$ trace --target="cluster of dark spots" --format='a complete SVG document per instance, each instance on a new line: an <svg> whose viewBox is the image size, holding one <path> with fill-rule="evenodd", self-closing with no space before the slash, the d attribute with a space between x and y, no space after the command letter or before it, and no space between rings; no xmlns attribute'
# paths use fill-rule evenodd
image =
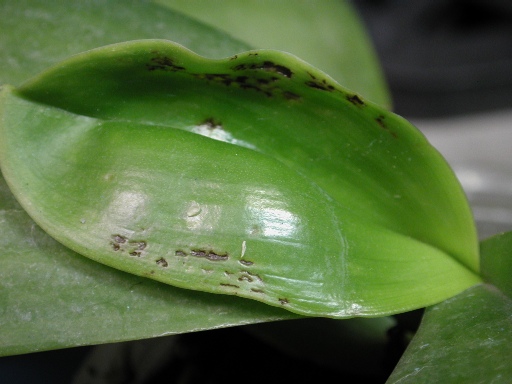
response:
<svg viewBox="0 0 512 384"><path fill-rule="evenodd" d="M238 281L242 282L243 281L249 282L249 283L254 281L254 280L251 276L247 274L244 274L238 278Z"/></svg>
<svg viewBox="0 0 512 384"><path fill-rule="evenodd" d="M234 81L234 79L232 75L228 74L195 74L194 77L201 79L207 79L205 80L216 82L227 86L231 85Z"/></svg>
<svg viewBox="0 0 512 384"><path fill-rule="evenodd" d="M316 80L311 80L304 83L311 88L319 89L320 90L327 91L331 92L335 90L335 88L333 85L329 84L328 84L326 80L322 80L321 82Z"/></svg>
<svg viewBox="0 0 512 384"><path fill-rule="evenodd" d="M141 240L133 241L129 241L127 237L117 234L111 236L112 240L110 243L114 251L127 251L130 256L140 257L143 251L147 246L146 241L139 241Z"/></svg>
<svg viewBox="0 0 512 384"><path fill-rule="evenodd" d="M235 60L238 58L238 55L235 55L229 58L230 61Z"/></svg>
<svg viewBox="0 0 512 384"><path fill-rule="evenodd" d="M263 293L263 291L257 286L263 283L263 279L257 274L246 270L242 270L238 272L232 272L225 270L224 275L232 282L220 285L229 285L233 286L236 284L237 287L239 287L238 283L233 279L236 279L239 283L246 284L254 286L250 288L252 291L257 292Z"/></svg>
<svg viewBox="0 0 512 384"><path fill-rule="evenodd" d="M239 259L239 263L245 266L250 266L254 264L254 262L246 260L242 260L244 259L240 260Z"/></svg>
<svg viewBox="0 0 512 384"><path fill-rule="evenodd" d="M127 244L129 244L131 248L132 248L130 253L128 253L132 256L140 257L143 250L146 248L147 244L145 241L131 241Z"/></svg>
<svg viewBox="0 0 512 384"><path fill-rule="evenodd" d="M259 83L261 79L252 78L248 76L243 75L234 77L233 82L238 85L241 89L248 90L253 90L258 92L262 92L264 94L268 97L272 97L272 93L268 89L268 87L265 87L266 83Z"/></svg>
<svg viewBox="0 0 512 384"><path fill-rule="evenodd" d="M193 256L202 258L206 258L207 260L214 261L224 261L228 259L228 255L226 254L219 254L212 251L196 250L192 250L190 254Z"/></svg>
<svg viewBox="0 0 512 384"><path fill-rule="evenodd" d="M181 71L185 70L185 67L175 64L173 60L166 56L156 56L149 60L151 61L145 67L150 71L161 70L174 72Z"/></svg>
<svg viewBox="0 0 512 384"><path fill-rule="evenodd" d="M249 56L256 56L260 55L256 52L252 52L247 55Z"/></svg>
<svg viewBox="0 0 512 384"><path fill-rule="evenodd" d="M166 268L164 267L168 267L168 263L165 258L161 257L160 258L156 260L156 264L160 266Z"/></svg>
<svg viewBox="0 0 512 384"><path fill-rule="evenodd" d="M293 73L290 69L282 65L276 64L272 62L268 61L265 61L261 67L260 69L262 69L269 72L274 72L279 74L288 78L292 77Z"/></svg>
<svg viewBox="0 0 512 384"><path fill-rule="evenodd" d="M179 250L175 251L175 256L184 257L191 256L200 258L204 258L211 261L223 261L228 260L229 256L227 253L221 254L215 252L211 250L207 250L195 249L196 250L191 250L190 253L187 253L182 250Z"/></svg>
<svg viewBox="0 0 512 384"><path fill-rule="evenodd" d="M255 281L263 282L263 281L259 275L251 273L247 271L242 271L238 279L238 281L242 282L243 281L251 283Z"/></svg>
<svg viewBox="0 0 512 384"><path fill-rule="evenodd" d="M354 94L352 95L347 95L346 98L349 102L356 106L360 107L365 106L365 104L364 102L358 95Z"/></svg>
<svg viewBox="0 0 512 384"><path fill-rule="evenodd" d="M397 134L394 132L390 130L385 121L385 117L383 115L379 115L379 116L375 118L375 120L379 126L385 130L395 138L397 138Z"/></svg>
<svg viewBox="0 0 512 384"><path fill-rule="evenodd" d="M237 86L242 89L251 89L262 93L269 97L273 95L268 89L264 89L263 84L259 84L259 79L255 79L248 76L236 76L228 74L195 74L194 77L199 79L203 79L223 85L228 86ZM266 83L268 84L271 82L270 80Z"/></svg>
<svg viewBox="0 0 512 384"><path fill-rule="evenodd" d="M253 292L258 293L264 294L264 291L260 289L254 288L249 289Z"/></svg>
<svg viewBox="0 0 512 384"><path fill-rule="evenodd" d="M280 304L284 305L289 304L289 300L285 298L280 298L277 300L281 303Z"/></svg>
<svg viewBox="0 0 512 384"><path fill-rule="evenodd" d="M133 242L129 242L129 244L136 248L130 252L131 257L132 256L140 256L143 250L146 248L147 244L145 241L135 241Z"/></svg>
<svg viewBox="0 0 512 384"><path fill-rule="evenodd" d="M247 63L236 65L232 69L236 71L257 70L263 70L267 72L273 72L285 77L290 78L293 76L293 72L287 67L282 65L276 64L270 61L265 61L262 63Z"/></svg>
<svg viewBox="0 0 512 384"><path fill-rule="evenodd" d="M240 288L240 286L234 284L226 283L220 283L221 286L236 288Z"/></svg>
<svg viewBox="0 0 512 384"><path fill-rule="evenodd" d="M249 75L243 74L211 73L200 73L192 74L193 77L200 80L206 80L221 85L238 88L244 90L251 90L262 94L269 98L274 96L279 95L288 100L299 100L301 97L296 93L282 89L279 85L273 84L280 80L279 76L274 76L266 73L264 74L260 72ZM262 64L240 64L234 67L234 71L251 70L261 70L272 71L281 75L287 77L291 76L291 72L285 67L276 65L270 62L266 62Z"/></svg>
<svg viewBox="0 0 512 384"><path fill-rule="evenodd" d="M278 80L278 78L274 77L270 77L272 78L257 78L256 81L258 84L263 85L268 85Z"/></svg>

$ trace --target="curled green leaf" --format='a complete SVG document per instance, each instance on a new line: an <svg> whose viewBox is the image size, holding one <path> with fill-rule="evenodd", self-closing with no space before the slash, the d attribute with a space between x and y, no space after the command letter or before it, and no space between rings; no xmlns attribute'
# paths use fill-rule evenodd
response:
<svg viewBox="0 0 512 384"><path fill-rule="evenodd" d="M456 178L444 160L416 129L399 117L346 90L322 72L291 55L275 51L251 51L221 60L209 60L168 41L148 40L108 46L71 57L15 89L5 86L1 98L0 161L5 178L17 199L37 223L53 237L80 254L119 269L180 287L251 298L301 314L336 317L379 316L433 304L479 282L477 242L470 210Z"/></svg>

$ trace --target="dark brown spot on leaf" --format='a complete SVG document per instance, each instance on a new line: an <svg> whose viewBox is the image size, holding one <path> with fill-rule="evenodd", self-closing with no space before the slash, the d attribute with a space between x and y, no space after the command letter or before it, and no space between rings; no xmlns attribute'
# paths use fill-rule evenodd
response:
<svg viewBox="0 0 512 384"><path fill-rule="evenodd" d="M252 277L260 281L261 282L263 282L262 278L257 274L249 272L250 271L241 271L241 273Z"/></svg>
<svg viewBox="0 0 512 384"><path fill-rule="evenodd" d="M158 56L151 59L149 63L145 65L149 71L162 70L170 71L175 72L185 70L185 68L174 63L172 59L166 56Z"/></svg>
<svg viewBox="0 0 512 384"><path fill-rule="evenodd" d="M203 258L206 258L207 260L214 261L224 261L228 259L228 255L226 254L218 254L212 251L200 250L192 250L190 254L192 256Z"/></svg>
<svg viewBox="0 0 512 384"><path fill-rule="evenodd" d="M243 281L249 282L249 283L254 281L254 279L248 274L242 274L238 279L238 281L242 282Z"/></svg>
<svg viewBox="0 0 512 384"><path fill-rule="evenodd" d="M284 91L283 93L283 97L288 100L298 100L302 97L297 94L289 91Z"/></svg>
<svg viewBox="0 0 512 384"><path fill-rule="evenodd" d="M356 106L365 106L365 104L358 95L354 94L355 95L347 95L346 97L349 102Z"/></svg>
<svg viewBox="0 0 512 384"><path fill-rule="evenodd" d="M226 283L220 283L221 286L230 287L237 288L241 288L237 285Z"/></svg>
<svg viewBox="0 0 512 384"><path fill-rule="evenodd" d="M307 81L305 84L310 87L313 88L325 91L330 91L334 90L334 87L332 85L328 85L324 80L324 82L312 81Z"/></svg>
<svg viewBox="0 0 512 384"><path fill-rule="evenodd" d="M288 78L291 78L293 73L290 69L282 65L276 64L272 62L266 60L261 68L267 71L275 72Z"/></svg>
<svg viewBox="0 0 512 384"><path fill-rule="evenodd" d="M395 138L397 138L398 137L396 133L390 130L385 121L385 117L383 115L379 115L375 120L379 126L385 130Z"/></svg>
<svg viewBox="0 0 512 384"><path fill-rule="evenodd" d="M116 243L121 244L126 243L127 239L126 237L116 234L117 235L112 235L113 241Z"/></svg>
<svg viewBox="0 0 512 384"><path fill-rule="evenodd" d="M144 250L146 248L147 244L145 241L130 241L129 244L136 247L136 249L140 250Z"/></svg>
<svg viewBox="0 0 512 384"><path fill-rule="evenodd" d="M168 263L165 258L162 257L156 260L156 264L162 267L168 267Z"/></svg>
<svg viewBox="0 0 512 384"><path fill-rule="evenodd" d="M282 65L276 64L270 61L266 61L262 63L240 64L232 68L232 69L236 71L251 70L263 70L267 72L273 72L288 78L292 77L293 73L290 69Z"/></svg>

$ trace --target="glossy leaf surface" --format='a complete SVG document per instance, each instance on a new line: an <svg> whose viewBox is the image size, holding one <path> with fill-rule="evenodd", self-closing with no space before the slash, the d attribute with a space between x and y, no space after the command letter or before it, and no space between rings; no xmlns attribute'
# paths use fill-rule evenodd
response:
<svg viewBox="0 0 512 384"><path fill-rule="evenodd" d="M156 2L182 12L207 24L212 25L231 34L231 35L249 43L255 48L276 49L292 53L327 73L344 86L389 109L391 104L390 97L384 78L369 38L362 24L350 2L334 0L311 1L307 0L246 0L242 1L232 0L215 1L205 0L156 0Z"/></svg>
<svg viewBox="0 0 512 384"><path fill-rule="evenodd" d="M512 365L510 364L512 353L512 300L492 285L480 285L471 288L452 298L427 309L420 328L387 383L469 383L509 383L512 376Z"/></svg>
<svg viewBox="0 0 512 384"><path fill-rule="evenodd" d="M5 246L2 253L0 273L0 356L88 344L136 339L227 326L297 317L289 312L272 308L256 302L177 289L115 270L83 258L57 243L46 234L23 212L1 177L0 184L0 235ZM169 38L180 42L209 57L222 57L250 48L246 44L202 24L157 5L136 1L107 0L86 2L21 0L17 2L0 1L0 63L0 83L18 84L47 67L71 55L103 45L138 38Z"/></svg>
<svg viewBox="0 0 512 384"><path fill-rule="evenodd" d="M280 52L254 51L214 62L166 41L139 41L96 49L63 62L16 90L5 87L2 97L1 165L11 188L26 210L47 232L75 251L116 268L185 288L239 295L286 308L297 313L337 317L374 316L430 305L478 282L476 236L467 203L450 168L418 131L400 118L346 92L329 77L292 56Z"/></svg>
<svg viewBox="0 0 512 384"><path fill-rule="evenodd" d="M0 229L4 250L0 256L0 356L75 346L143 338L222 327L298 317L289 312L253 301L180 289L113 269L80 256L58 243L38 227L17 203L13 201L4 180L0 176Z"/></svg>

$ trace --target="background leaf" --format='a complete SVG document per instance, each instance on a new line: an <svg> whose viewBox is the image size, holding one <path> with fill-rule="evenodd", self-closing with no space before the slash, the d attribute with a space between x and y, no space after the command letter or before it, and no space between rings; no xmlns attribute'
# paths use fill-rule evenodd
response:
<svg viewBox="0 0 512 384"><path fill-rule="evenodd" d="M390 95L375 53L365 30L350 2L331 0L316 1L298 0L246 0L242 1L232 0L215 1L203 0L157 0L156 2L182 12L228 33L251 44L254 48L276 49L292 53L327 73L345 87L359 93L366 98L387 108L391 105Z"/></svg>
<svg viewBox="0 0 512 384"><path fill-rule="evenodd" d="M510 360L512 353L512 300L491 285L478 285L454 297L427 309L418 331L387 383L474 383L509 383L512 376L512 367Z"/></svg>
<svg viewBox="0 0 512 384"><path fill-rule="evenodd" d="M138 0L108 0L76 1L58 0L54 1L36 0L21 0L15 3L7 0L0 0L0 31L0 84L17 85L52 65L72 55L101 46L130 40L155 38L172 40L186 46L207 57L216 58L226 57L250 48L251 46L216 29L162 6Z"/></svg>
<svg viewBox="0 0 512 384"><path fill-rule="evenodd" d="M492 237L481 242L481 274L485 281L495 285L495 286L512 299L512 232L506 232Z"/></svg>

